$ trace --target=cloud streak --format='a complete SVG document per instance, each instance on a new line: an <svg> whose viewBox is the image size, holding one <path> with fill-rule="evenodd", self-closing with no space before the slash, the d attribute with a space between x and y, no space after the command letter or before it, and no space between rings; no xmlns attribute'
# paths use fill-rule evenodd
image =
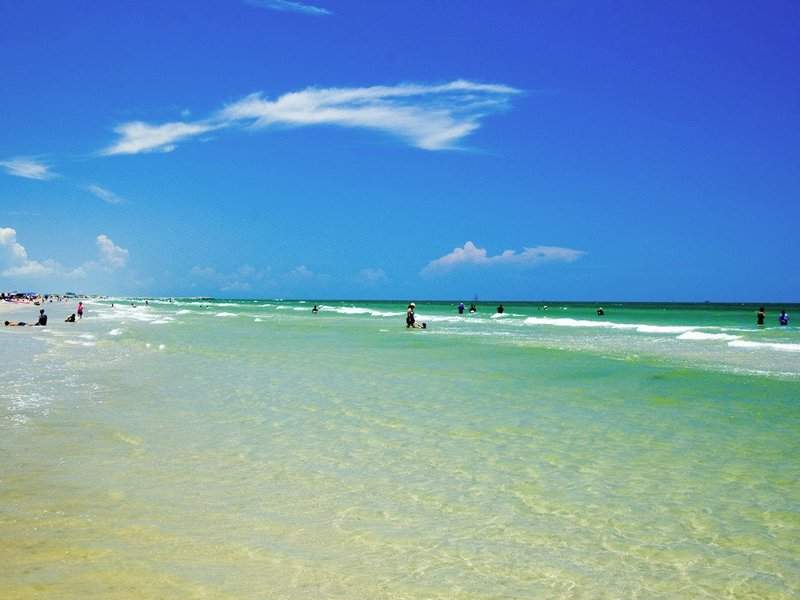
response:
<svg viewBox="0 0 800 600"><path fill-rule="evenodd" d="M520 253L513 250L505 250L501 254L490 256L486 249L477 247L472 241L467 241L463 247L457 247L451 252L430 262L422 269L421 274L428 277L445 274L459 268L469 266L486 268L500 266L532 267L551 262L573 262L586 254L582 251L568 248L550 246L538 246L530 248L524 248Z"/></svg>
<svg viewBox="0 0 800 600"><path fill-rule="evenodd" d="M133 154L157 151L168 152L174 150L177 142L188 140L213 130L240 127L263 129L278 126L300 127L325 125L376 131L396 137L415 147L431 151L457 148L460 141L479 128L483 118L509 108L511 99L521 91L502 84L486 84L458 80L438 85L406 84L352 88L310 88L285 94L273 100L264 97L262 93L251 94L228 105L207 119L190 123L176 122L153 125L138 121L121 124L115 129L120 139L101 152L106 155Z"/></svg>
<svg viewBox="0 0 800 600"><path fill-rule="evenodd" d="M125 199L119 196L107 189L95 184L87 185L85 189L101 200L109 204L119 204L125 202Z"/></svg>
<svg viewBox="0 0 800 600"><path fill-rule="evenodd" d="M50 166L41 161L32 158L22 157L17 157L10 159L0 161L0 167L4 168L8 174L19 177L38 180L43 180L52 179L58 175L50 171Z"/></svg>
<svg viewBox="0 0 800 600"><path fill-rule="evenodd" d="M208 123L199 122L195 123L173 122L160 125L152 125L139 121L135 121L119 125L113 130L119 135L119 139L111 146L100 152L104 155L135 154L154 151L169 152L175 149L177 142L209 132L219 127Z"/></svg>
<svg viewBox="0 0 800 600"><path fill-rule="evenodd" d="M320 7L291 0L245 0L246 3L252 6L285 12L297 12L314 16L325 16L334 14L330 10Z"/></svg>

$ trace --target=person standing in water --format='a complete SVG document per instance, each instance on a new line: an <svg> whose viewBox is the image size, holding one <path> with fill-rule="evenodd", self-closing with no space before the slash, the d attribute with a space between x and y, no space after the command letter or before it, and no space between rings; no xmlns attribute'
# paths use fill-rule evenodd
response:
<svg viewBox="0 0 800 600"><path fill-rule="evenodd" d="M505 309L503 304L500 304L496 309L498 314L503 314Z"/></svg>
<svg viewBox="0 0 800 600"><path fill-rule="evenodd" d="M465 310L465 306L463 302L460 302L458 305L458 313L462 315L463 315Z"/></svg>
<svg viewBox="0 0 800 600"><path fill-rule="evenodd" d="M311 312L314 314L317 314L319 311L319 309L317 305L315 304L313 307Z"/></svg>
<svg viewBox="0 0 800 600"><path fill-rule="evenodd" d="M82 319L84 312L84 307L82 301L79 301L76 311L79 319Z"/></svg>
<svg viewBox="0 0 800 600"><path fill-rule="evenodd" d="M782 310L780 315L779 318L779 324L782 326L788 326L789 322L789 316L785 310Z"/></svg>
<svg viewBox="0 0 800 600"><path fill-rule="evenodd" d="M415 302L410 302L407 308L406 319L406 324L407 328L413 328L415 325Z"/></svg>
<svg viewBox="0 0 800 600"><path fill-rule="evenodd" d="M758 309L756 317L757 317L757 325L763 327L765 323L765 318L766 316L765 309L763 306Z"/></svg>

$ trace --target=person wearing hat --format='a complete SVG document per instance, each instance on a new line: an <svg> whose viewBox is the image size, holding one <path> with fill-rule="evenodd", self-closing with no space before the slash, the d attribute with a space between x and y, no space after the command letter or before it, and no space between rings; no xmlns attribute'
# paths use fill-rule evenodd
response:
<svg viewBox="0 0 800 600"><path fill-rule="evenodd" d="M406 324L407 328L413 328L415 325L415 317L414 313L415 309L415 302L410 302L407 308L406 320Z"/></svg>

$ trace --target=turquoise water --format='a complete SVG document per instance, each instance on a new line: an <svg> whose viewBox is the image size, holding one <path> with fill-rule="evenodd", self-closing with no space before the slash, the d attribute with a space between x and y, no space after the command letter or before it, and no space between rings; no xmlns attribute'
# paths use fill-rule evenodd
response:
<svg viewBox="0 0 800 600"><path fill-rule="evenodd" d="M85 321L72 325L60 322L68 307L53 306L48 330L2 330L7 359L0 401L0 508L0 587L8 597L197 598L793 598L800 586L800 329L777 327L777 307L768 307L767 328L755 328L755 307L731 305L605 305L606 316L597 318L594 305L507 303L503 318L484 304L476 315L457 316L454 304L417 302L418 319L429 323L426 331L404 329L405 302L325 302L319 315L310 314L311 303L276 301L137 300L91 302ZM799 306L785 306L797 319Z"/></svg>

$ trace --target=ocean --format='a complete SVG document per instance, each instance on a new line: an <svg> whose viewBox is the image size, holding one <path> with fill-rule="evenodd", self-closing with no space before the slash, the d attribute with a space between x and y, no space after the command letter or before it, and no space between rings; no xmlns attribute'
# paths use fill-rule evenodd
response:
<svg viewBox="0 0 800 600"><path fill-rule="evenodd" d="M800 588L800 328L777 326L779 308L800 320L800 306L768 306L766 327L755 327L755 305L604 304L605 315L597 316L595 303L507 303L501 317L492 303L480 303L476 314L457 315L455 303L417 301L417 317L428 329L405 329L405 301L321 302L315 316L312 301L177 299L110 298L88 302L84 321L64 324L67 305L48 304L49 328L0 328L4 356L0 408L0 597L7 598L215 598L469 599L528 598L797 598Z"/></svg>

